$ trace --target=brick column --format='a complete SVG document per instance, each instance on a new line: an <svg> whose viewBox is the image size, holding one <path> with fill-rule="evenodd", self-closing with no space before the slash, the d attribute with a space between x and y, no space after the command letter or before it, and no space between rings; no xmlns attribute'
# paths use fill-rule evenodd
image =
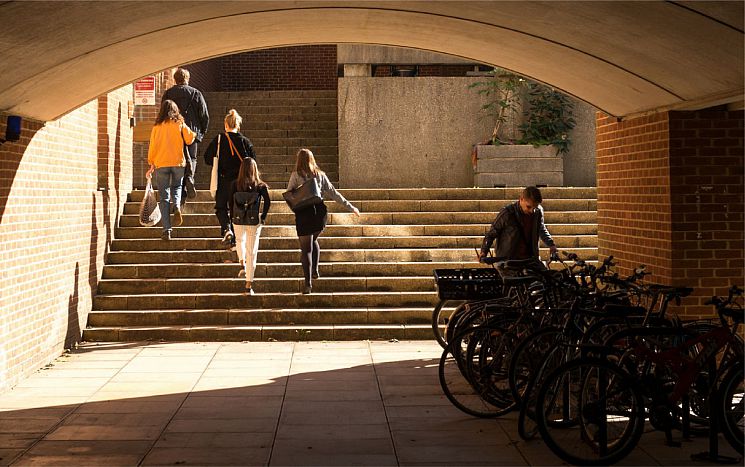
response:
<svg viewBox="0 0 745 467"><path fill-rule="evenodd" d="M712 307L702 303L713 294L722 295L730 285L735 284L742 287L745 283L743 247L745 241L744 216L744 180L743 112L713 111L669 112L670 158L670 178L672 217L672 260L674 284L696 287L695 297L687 300L686 313L692 315L706 315L711 313Z"/></svg>
<svg viewBox="0 0 745 467"><path fill-rule="evenodd" d="M685 301L681 314L692 316L711 315L711 307L703 305L703 301L713 294L724 294L730 284L744 285L745 279L743 268L743 112L711 111L692 112L665 112L618 122L598 112L597 123L598 242L600 258L613 254L622 274L628 274L637 264L646 264L653 275L649 280L663 284L695 287L694 296Z"/></svg>

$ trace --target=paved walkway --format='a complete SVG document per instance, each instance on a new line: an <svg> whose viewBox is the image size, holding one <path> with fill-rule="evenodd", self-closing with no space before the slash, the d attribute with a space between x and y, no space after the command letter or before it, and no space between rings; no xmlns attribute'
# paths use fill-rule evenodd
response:
<svg viewBox="0 0 745 467"><path fill-rule="evenodd" d="M560 463L540 441L524 442L516 435L514 415L496 420L474 419L454 409L442 394L436 377L440 348L429 342L362 342L140 343L87 344L72 354L65 355L0 397L0 465L460 465L556 465ZM684 443L683 448L665 447L660 433L649 433L623 465L708 465L688 459L690 454L706 449L705 439Z"/></svg>

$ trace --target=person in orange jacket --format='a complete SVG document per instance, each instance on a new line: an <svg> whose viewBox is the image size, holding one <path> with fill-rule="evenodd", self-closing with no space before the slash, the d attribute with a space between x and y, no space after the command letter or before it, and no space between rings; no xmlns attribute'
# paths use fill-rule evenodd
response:
<svg viewBox="0 0 745 467"><path fill-rule="evenodd" d="M146 175L151 178L154 171L156 175L156 182L160 196L159 203L162 219L163 234L161 238L166 241L171 239L172 224L170 216L171 206L173 206L173 223L177 226L182 225L183 219L180 207L181 190L185 169L183 146L191 144L197 135L185 124L178 107L174 101L166 99L162 103L151 134L148 152L148 160L150 167Z"/></svg>

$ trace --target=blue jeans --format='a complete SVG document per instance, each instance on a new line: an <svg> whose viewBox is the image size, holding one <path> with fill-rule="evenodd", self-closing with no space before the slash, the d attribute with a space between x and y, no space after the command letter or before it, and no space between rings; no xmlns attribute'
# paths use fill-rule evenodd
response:
<svg viewBox="0 0 745 467"><path fill-rule="evenodd" d="M161 222L164 231L171 231L170 207L171 203L178 209L182 193L181 188L183 182L185 167L162 167L156 169L155 174L159 192L159 206L161 213ZM171 201L171 194L174 196Z"/></svg>

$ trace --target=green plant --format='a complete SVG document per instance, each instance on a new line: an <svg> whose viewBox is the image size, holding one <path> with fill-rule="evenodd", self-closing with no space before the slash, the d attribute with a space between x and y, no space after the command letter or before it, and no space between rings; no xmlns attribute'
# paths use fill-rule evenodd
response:
<svg viewBox="0 0 745 467"><path fill-rule="evenodd" d="M517 75L494 67L484 81L472 83L467 87L477 89L478 93L487 97L487 102L481 106L483 117L493 117L495 122L489 142L494 145L505 144L530 144L535 146L552 145L557 146L557 155L566 153L570 144L569 131L576 125L572 115L573 105L571 100L562 93L542 84L530 81ZM523 107L524 122L519 127L522 136L516 141L504 137L502 133L503 124L508 121L510 115L517 112ZM523 106L521 100L521 95L527 86L527 103Z"/></svg>
<svg viewBox="0 0 745 467"><path fill-rule="evenodd" d="M519 142L523 144L531 144L535 146L548 145L553 145L557 147L557 154L563 154L567 152L570 144L568 133L574 127L576 123L572 116L573 104L566 95L546 86L536 83L528 83L527 109L523 112L526 119L520 126L522 137Z"/></svg>
<svg viewBox="0 0 745 467"><path fill-rule="evenodd" d="M491 144L510 144L514 142L504 138L502 131L503 124L508 121L510 115L519 111L520 103L520 94L525 81L520 76L495 68L489 72L486 80L473 83L467 87L477 89L478 94L486 96L487 102L481 106L481 110L486 114L482 117L493 117L495 122L490 139Z"/></svg>

